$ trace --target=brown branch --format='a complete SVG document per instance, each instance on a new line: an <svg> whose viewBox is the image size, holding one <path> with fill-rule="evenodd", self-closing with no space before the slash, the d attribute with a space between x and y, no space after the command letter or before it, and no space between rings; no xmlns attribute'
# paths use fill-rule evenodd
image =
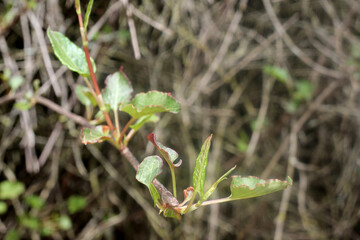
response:
<svg viewBox="0 0 360 240"><path fill-rule="evenodd" d="M152 182L160 193L162 200L172 206L176 206L180 203L178 201L168 189L161 183L156 179ZM140 164L130 150L126 147L119 151L121 152L121 153L132 166L137 172L138 169Z"/></svg>
<svg viewBox="0 0 360 240"><path fill-rule="evenodd" d="M35 102L45 106L51 109L56 112L65 116L77 123L84 126L90 127L92 126L86 119L67 110L58 105L51 101L43 97L39 96L35 96L34 98Z"/></svg>

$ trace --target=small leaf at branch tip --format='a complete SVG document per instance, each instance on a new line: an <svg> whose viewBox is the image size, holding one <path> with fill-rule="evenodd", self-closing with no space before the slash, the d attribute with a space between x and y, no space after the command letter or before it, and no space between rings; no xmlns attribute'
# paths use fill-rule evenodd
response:
<svg viewBox="0 0 360 240"><path fill-rule="evenodd" d="M185 189L184 190L184 201L176 207L179 207L184 206L187 202L191 201L190 200L193 196L194 192L194 188L193 187L189 187Z"/></svg>
<svg viewBox="0 0 360 240"><path fill-rule="evenodd" d="M174 163L175 161L178 157L178 153L172 149L165 146L156 140L155 134L154 133L150 133L147 137L147 141L148 140L153 143L154 146L159 150L161 154L164 158L168 164L174 167L178 167L181 166L182 162L181 158L176 164Z"/></svg>
<svg viewBox="0 0 360 240"><path fill-rule="evenodd" d="M121 105L129 101L131 97L133 90L131 84L122 72L115 72L107 77L105 81L106 86L104 89L102 93L102 97L105 104L108 104L113 111L116 112Z"/></svg>
<svg viewBox="0 0 360 240"><path fill-rule="evenodd" d="M206 169L208 161L208 154L211 144L212 134L210 134L210 135L204 142L201 148L201 150L196 160L195 167L193 174L193 184L195 191L199 193L201 198L203 198L204 194L204 186L206 173Z"/></svg>

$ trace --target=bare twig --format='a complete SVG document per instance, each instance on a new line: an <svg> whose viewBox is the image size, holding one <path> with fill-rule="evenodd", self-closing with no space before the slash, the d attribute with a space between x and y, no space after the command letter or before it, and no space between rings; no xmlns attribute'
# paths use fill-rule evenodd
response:
<svg viewBox="0 0 360 240"><path fill-rule="evenodd" d="M276 227L275 231L274 240L281 240L283 234L286 217L288 207L292 189L293 188L289 187L283 191L282 198L278 215L275 221ZM294 172L294 162L296 162L297 154L297 132L295 128L293 128L290 135L290 139L289 156L287 170L287 175L293 178Z"/></svg>
<svg viewBox="0 0 360 240"><path fill-rule="evenodd" d="M126 9L126 13L128 22L129 30L130 30L131 40L134 52L135 59L139 60L141 57L140 50L137 37L136 29L134 21L132 17L132 12L133 8L129 7L129 5L128 0L121 0L123 4Z"/></svg>
<svg viewBox="0 0 360 240"><path fill-rule="evenodd" d="M60 87L57 81L54 70L52 66L49 54L47 50L47 46L41 26L33 12L29 11L27 15L35 31L39 44L39 45L47 72L49 76L49 79L51 83L55 93L57 97L60 97L62 92Z"/></svg>
<svg viewBox="0 0 360 240"><path fill-rule="evenodd" d="M293 130L296 133L301 130L301 129L307 120L308 121L311 116L318 108L325 99L339 86L340 82L338 81L333 81L327 86L315 100L311 103L306 111L295 124ZM289 142L289 136L287 136L283 141L277 151L271 159L265 169L261 175L262 178L267 178L272 170L278 162L284 153L288 146Z"/></svg>
<svg viewBox="0 0 360 240"><path fill-rule="evenodd" d="M268 15L280 37L282 37L287 46L288 46L293 53L295 55L300 59L306 64L311 67L316 71L326 76L333 77L331 78L339 79L343 78L343 74L341 72L330 69L323 66L315 62L310 58L298 47L295 44L287 33L277 17L273 8L271 4L270 0L263 0L264 5Z"/></svg>
<svg viewBox="0 0 360 240"><path fill-rule="evenodd" d="M35 96L34 99L36 102L47 107L60 114L65 116L79 124L83 126L91 127L90 123L84 118L80 116L68 111L60 106L49 100L43 97L39 96Z"/></svg>
<svg viewBox="0 0 360 240"><path fill-rule="evenodd" d="M141 12L141 11L136 8L133 4L129 4L129 6L127 7L131 8L132 13L140 19L146 23L159 30L160 31L164 32L165 34L169 35L173 34L173 31L162 24L158 22L157 22Z"/></svg>
<svg viewBox="0 0 360 240"><path fill-rule="evenodd" d="M196 89L198 89L198 91L193 91L193 94L187 99L188 105L192 105L197 98L201 91L206 86L207 86L216 70L217 70L225 56L231 43L236 30L240 21L242 17L242 12L236 12L233 17L222 43L216 55L207 71L198 83Z"/></svg>
<svg viewBox="0 0 360 240"><path fill-rule="evenodd" d="M57 123L54 128L51 134L50 135L48 140L39 158L39 161L40 167L44 165L46 162L53 149L54 146L59 137L62 130L62 125L61 123Z"/></svg>

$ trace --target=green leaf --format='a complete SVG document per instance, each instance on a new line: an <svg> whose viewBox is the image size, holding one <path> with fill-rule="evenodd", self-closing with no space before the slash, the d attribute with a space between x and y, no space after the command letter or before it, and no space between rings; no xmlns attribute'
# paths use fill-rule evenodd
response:
<svg viewBox="0 0 360 240"><path fill-rule="evenodd" d="M75 88L75 93L77 97L82 104L86 106L96 106L97 104L96 100L92 94L89 88L81 85L77 85Z"/></svg>
<svg viewBox="0 0 360 240"><path fill-rule="evenodd" d="M293 96L295 100L301 101L304 100L310 100L312 96L313 92L313 86L310 81L304 80L299 80L295 82L296 90Z"/></svg>
<svg viewBox="0 0 360 240"><path fill-rule="evenodd" d="M228 178L226 177L237 167L235 166L228 171L216 181L204 195L202 199L200 200L198 204L200 205L202 202L207 200L212 194L216 189L219 183Z"/></svg>
<svg viewBox="0 0 360 240"><path fill-rule="evenodd" d="M193 174L193 185L195 192L199 193L201 198L203 197L204 191L204 186L205 180L206 170L208 159L208 154L211 143L212 135L212 133L205 141L198 156L196 160L195 168Z"/></svg>
<svg viewBox="0 0 360 240"><path fill-rule="evenodd" d="M25 202L32 208L37 209L41 209L43 207L45 203L43 199L36 195L30 195L25 197Z"/></svg>
<svg viewBox="0 0 360 240"><path fill-rule="evenodd" d="M101 142L108 139L111 139L109 128L108 126L104 125L100 125L93 128L83 128L81 132L81 135L82 143L86 145L87 144L91 144Z"/></svg>
<svg viewBox="0 0 360 240"><path fill-rule="evenodd" d="M154 179L157 176L162 172L163 161L162 160L159 156L153 155L154 156L149 156L144 159L139 166L139 168L136 175L136 179L140 182L149 187L149 185Z"/></svg>
<svg viewBox="0 0 360 240"><path fill-rule="evenodd" d="M149 190L153 199L154 203L154 208L157 204L158 202L159 204L160 196L160 195L157 190L153 183L150 183L149 186Z"/></svg>
<svg viewBox="0 0 360 240"><path fill-rule="evenodd" d="M166 217L174 218L179 220L181 219L181 215L171 207L167 208L166 208L163 213L163 216Z"/></svg>
<svg viewBox="0 0 360 240"><path fill-rule="evenodd" d="M24 83L24 78L22 76L18 75L14 76L10 78L9 83L11 90L12 91L14 92L15 91Z"/></svg>
<svg viewBox="0 0 360 240"><path fill-rule="evenodd" d="M90 75L84 51L72 42L65 36L61 33L56 31L52 31L49 27L47 33L48 36L53 49L54 53L61 63L68 67L72 71L76 72L83 76L90 76ZM90 58L94 73L96 72L96 66L92 58Z"/></svg>
<svg viewBox="0 0 360 240"><path fill-rule="evenodd" d="M174 167L178 167L182 164L182 160L181 159L177 162L179 163L174 164L175 161L178 157L178 153L172 149L165 146L156 140L155 134L152 133L147 136L147 138L148 140L153 143L154 146L159 150L161 154L169 165L170 166Z"/></svg>
<svg viewBox="0 0 360 240"><path fill-rule="evenodd" d="M86 31L88 24L90 15L93 5L94 0L90 0L88 4L84 19L84 28Z"/></svg>
<svg viewBox="0 0 360 240"><path fill-rule="evenodd" d="M8 208L6 203L2 201L0 201L0 215L6 213Z"/></svg>
<svg viewBox="0 0 360 240"><path fill-rule="evenodd" d="M146 115L163 112L179 113L180 109L180 105L169 93L165 93L156 91L149 91L151 92L137 94L130 104L125 105L120 108L120 110L126 112L134 118L136 119Z"/></svg>
<svg viewBox="0 0 360 240"><path fill-rule="evenodd" d="M156 206L159 201L160 197L159 193L155 187L152 183L156 176L158 176L162 171L163 162L161 158L158 156L154 155L152 156L146 157L141 163L137 172L136 177L137 180L147 186L150 192L154 202L154 206Z"/></svg>
<svg viewBox="0 0 360 240"><path fill-rule="evenodd" d="M6 236L5 235L5 240L18 240L20 239L20 235L18 231L14 229L10 229L12 230L8 230Z"/></svg>
<svg viewBox="0 0 360 240"><path fill-rule="evenodd" d="M268 194L285 189L287 187L292 185L292 179L289 177L284 181L276 179L263 180L256 177L251 176L247 177L236 176L232 176L232 181L230 186L231 194L228 198L232 200L236 200L256 197Z"/></svg>
<svg viewBox="0 0 360 240"><path fill-rule="evenodd" d="M72 227L72 222L70 218L66 215L62 215L57 219L59 227L62 230L70 230Z"/></svg>
<svg viewBox="0 0 360 240"><path fill-rule="evenodd" d="M119 106L120 105L130 100L133 89L131 85L124 74L121 72L117 72L108 76L105 82L107 87L103 90L102 95L104 103L109 105L111 109L115 112L118 110Z"/></svg>
<svg viewBox="0 0 360 240"><path fill-rule="evenodd" d="M36 217L31 216L27 215L24 215L19 217L20 224L25 227L30 229L35 230L39 229L40 225L40 220Z"/></svg>
<svg viewBox="0 0 360 240"><path fill-rule="evenodd" d="M70 214L72 214L78 212L82 210L86 207L87 203L86 198L82 196L78 195L71 195L67 201L67 207Z"/></svg>
<svg viewBox="0 0 360 240"><path fill-rule="evenodd" d="M4 181L0 182L0 199L15 199L25 191L25 186L23 183L14 181Z"/></svg>
<svg viewBox="0 0 360 240"><path fill-rule="evenodd" d="M22 100L17 101L14 105L14 108L19 109L17 110L24 111L29 109L33 106L32 105L28 100L24 99Z"/></svg>
<svg viewBox="0 0 360 240"><path fill-rule="evenodd" d="M50 237L53 232L53 228L50 226L42 226L41 231L41 236L48 237Z"/></svg>
<svg viewBox="0 0 360 240"><path fill-rule="evenodd" d="M263 68L263 72L274 78L280 82L284 83L288 83L290 76L287 70L283 68L275 66L269 65L265 65Z"/></svg>
<svg viewBox="0 0 360 240"><path fill-rule="evenodd" d="M130 124L130 128L134 129L134 131L138 131L145 123L152 122L157 122L159 121L159 117L158 116L153 114L154 115L149 115L143 116L138 119L135 124L131 125Z"/></svg>

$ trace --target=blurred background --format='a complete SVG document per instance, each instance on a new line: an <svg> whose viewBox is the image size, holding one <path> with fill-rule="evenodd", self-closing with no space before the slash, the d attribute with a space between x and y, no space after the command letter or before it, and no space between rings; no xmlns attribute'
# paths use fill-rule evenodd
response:
<svg viewBox="0 0 360 240"><path fill-rule="evenodd" d="M97 78L101 87L107 75L116 71L122 66L131 81L136 93L151 90L171 92L181 104L181 112L176 115L163 113L158 124L147 124L128 146L139 161L156 151L146 139L148 133L155 132L159 141L177 151L183 161L183 166L177 169L179 201L182 201L182 190L191 185L195 160L204 140L212 133L213 137L208 166L206 188L235 164L235 174L284 179L291 175L294 185L286 190L262 197L206 207L186 215L181 220L167 219L157 213L148 190L135 179L135 172L127 161L109 143L82 146L79 136L82 126L42 105L31 106L22 100L34 90L41 96L75 114L85 116L85 107L77 100L74 89L77 84L84 84L82 78L68 70L54 56L46 34L47 27L62 32L81 47L81 41L74 1L2 0L0 4L0 195L0 239L335 239L360 239L360 111L358 107L360 85L360 2L356 0L307 0L291 1L279 0L201 1L183 0L95 1L89 24L89 48L97 66ZM220 184L215 197L228 197L230 180ZM157 178L171 189L170 173L166 170ZM129 119L125 113L119 116L123 124ZM87 1L81 1L84 13Z"/></svg>

